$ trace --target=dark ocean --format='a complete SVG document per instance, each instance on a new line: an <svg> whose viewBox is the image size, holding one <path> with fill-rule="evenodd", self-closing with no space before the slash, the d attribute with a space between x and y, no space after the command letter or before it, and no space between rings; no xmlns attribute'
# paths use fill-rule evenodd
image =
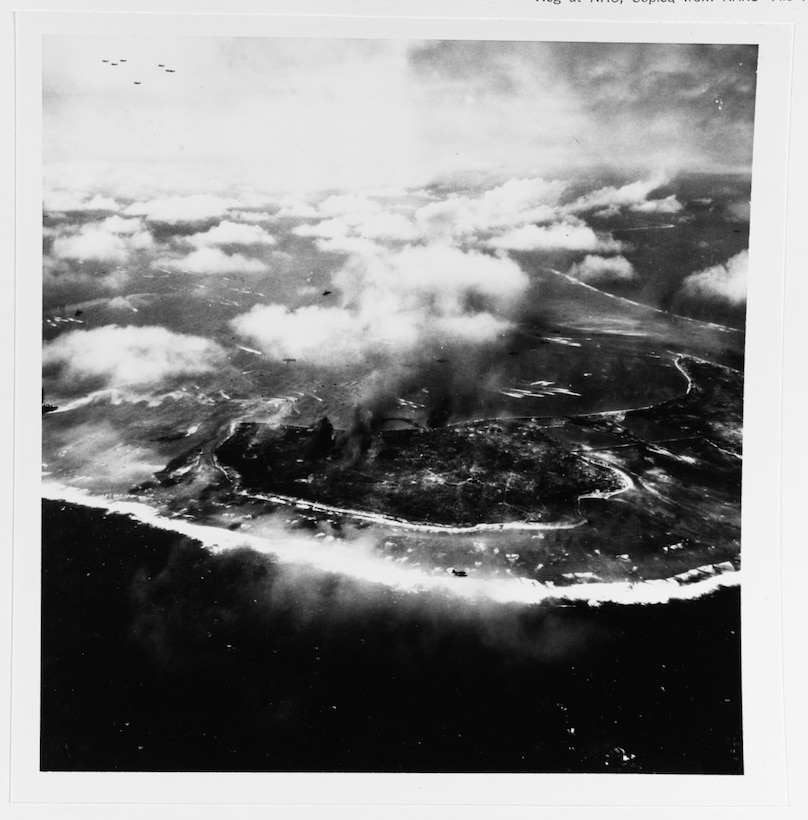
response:
<svg viewBox="0 0 808 820"><path fill-rule="evenodd" d="M672 600L665 604L509 603L463 601L442 591L405 591L312 568L294 567L249 549L213 553L191 539L114 514L61 501L43 501L41 741L41 769L53 771L582 772L742 774L740 588L727 586L692 600Z"/></svg>

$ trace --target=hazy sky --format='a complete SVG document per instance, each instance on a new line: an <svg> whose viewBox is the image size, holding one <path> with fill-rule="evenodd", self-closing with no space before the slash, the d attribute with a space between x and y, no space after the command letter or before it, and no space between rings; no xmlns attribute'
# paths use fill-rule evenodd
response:
<svg viewBox="0 0 808 820"><path fill-rule="evenodd" d="M226 191L238 183L268 192L416 187L458 172L482 173L494 180L517 176L562 175L568 178L589 168L608 166L634 172L750 170L757 48L748 46L584 44L466 41L306 40L260 38L174 38L48 37L44 49L44 153L48 185L134 198L154 192Z"/></svg>

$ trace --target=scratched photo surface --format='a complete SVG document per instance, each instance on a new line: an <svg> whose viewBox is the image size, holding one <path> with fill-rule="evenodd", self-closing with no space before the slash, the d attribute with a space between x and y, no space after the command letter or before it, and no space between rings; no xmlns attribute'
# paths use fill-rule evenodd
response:
<svg viewBox="0 0 808 820"><path fill-rule="evenodd" d="M342 39L49 36L43 41L43 466L41 770L742 773L740 570L743 371L757 46L737 45Z"/></svg>

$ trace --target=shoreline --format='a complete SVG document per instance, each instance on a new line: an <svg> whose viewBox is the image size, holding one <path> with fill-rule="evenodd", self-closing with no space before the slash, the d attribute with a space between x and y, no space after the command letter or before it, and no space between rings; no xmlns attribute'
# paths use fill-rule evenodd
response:
<svg viewBox="0 0 808 820"><path fill-rule="evenodd" d="M197 541L213 555L244 548L272 557L281 563L305 565L314 569L413 593L428 592L448 593L466 600L506 604L581 603L596 607L604 604L649 605L699 599L724 588L742 586L742 574L726 562L696 567L670 577L657 579L559 584L517 576L457 577L444 573L430 573L394 564L350 546L332 542L326 545L317 539L281 531L269 538L177 518L165 518L155 509L139 502L116 501L88 494L73 488L43 482L43 501L63 502L77 506L103 510L105 514L127 516L138 525L186 536Z"/></svg>

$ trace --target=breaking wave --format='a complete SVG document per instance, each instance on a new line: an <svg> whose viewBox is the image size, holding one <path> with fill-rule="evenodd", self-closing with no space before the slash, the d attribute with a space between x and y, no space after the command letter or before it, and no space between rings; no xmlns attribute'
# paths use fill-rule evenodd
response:
<svg viewBox="0 0 808 820"><path fill-rule="evenodd" d="M330 541L324 545L322 540L285 530L279 522L271 522L262 528L261 534L249 534L180 518L169 518L144 503L120 500L91 494L83 490L49 481L42 484L43 498L90 507L128 516L146 525L195 539L212 553L246 547L271 556L282 563L307 565L316 569L394 588L406 593L432 592L445 593L472 602L491 602L504 604L585 603L595 607L604 604L645 605L697 599L710 594L721 588L740 586L741 574L729 561L701 566L667 578L631 581L587 582L561 586L526 578L510 577L456 577L438 570L431 573L420 568L406 567L385 560L353 542Z"/></svg>

